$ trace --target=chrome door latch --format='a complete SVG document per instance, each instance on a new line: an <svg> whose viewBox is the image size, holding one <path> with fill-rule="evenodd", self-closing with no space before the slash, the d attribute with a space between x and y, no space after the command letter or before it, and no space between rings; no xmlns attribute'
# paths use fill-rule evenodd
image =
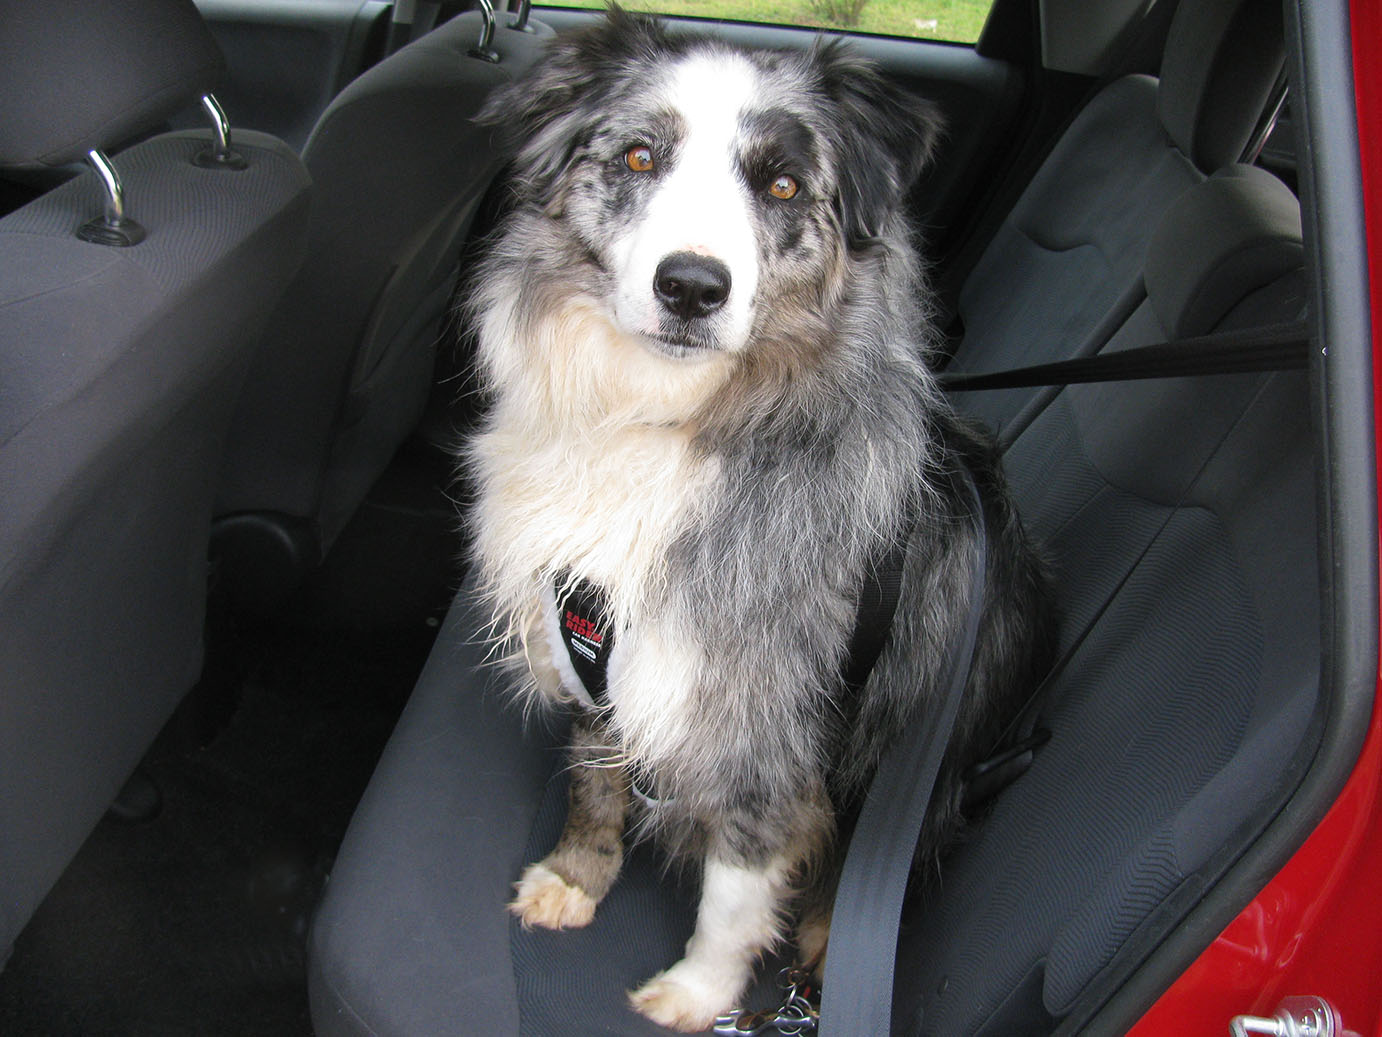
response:
<svg viewBox="0 0 1382 1037"><path fill-rule="evenodd" d="M1241 1015L1233 1018L1230 1024L1230 1037L1250 1037L1254 1035L1270 1035L1274 1037L1342 1037L1343 1032L1333 1007L1322 998L1311 996L1296 996L1283 999L1272 1018Z"/></svg>

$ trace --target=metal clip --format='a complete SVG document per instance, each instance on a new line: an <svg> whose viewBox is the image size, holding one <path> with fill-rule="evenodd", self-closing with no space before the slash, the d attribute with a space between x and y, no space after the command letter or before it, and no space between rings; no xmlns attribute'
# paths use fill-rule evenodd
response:
<svg viewBox="0 0 1382 1037"><path fill-rule="evenodd" d="M784 968L779 974L779 982L785 992L784 1002L779 1007L755 1012L737 1010L717 1017L712 1032L720 1037L750 1037L754 1035L775 1033L783 1037L802 1037L816 1032L819 1018L818 994L809 973L799 968Z"/></svg>
<svg viewBox="0 0 1382 1037"><path fill-rule="evenodd" d="M769 1028L774 1026L777 1013L774 1009L756 1012L742 1011L732 1011L717 1017L712 1032L720 1037L751 1037L769 1032Z"/></svg>

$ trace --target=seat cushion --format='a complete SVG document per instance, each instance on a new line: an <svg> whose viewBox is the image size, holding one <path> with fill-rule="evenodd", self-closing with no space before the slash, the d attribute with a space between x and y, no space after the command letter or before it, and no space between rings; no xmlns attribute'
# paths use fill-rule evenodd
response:
<svg viewBox="0 0 1382 1037"><path fill-rule="evenodd" d="M550 1035L593 1033L654 1037L667 1033L628 1008L624 993L677 960L695 925L696 876L668 872L658 852L646 843L630 849L619 879L586 930L525 930L504 908L525 865L553 848L565 819L564 722L554 717L524 717L506 694L479 641L487 619L468 586L457 597L419 682L350 825L314 927L310 957L312 1018L318 1036L371 1034ZM759 969L759 982L745 1002L760 1008L772 1002L780 959L772 958Z"/></svg>
<svg viewBox="0 0 1382 1037"><path fill-rule="evenodd" d="M439 633L436 646L351 823L313 931L311 989L314 1024L319 1034L429 1034L518 1033L515 977L508 953L509 917L503 908L520 870L545 784L561 760L559 733L536 725L525 730L520 712L507 706L477 640L483 621L469 594L461 594Z"/></svg>

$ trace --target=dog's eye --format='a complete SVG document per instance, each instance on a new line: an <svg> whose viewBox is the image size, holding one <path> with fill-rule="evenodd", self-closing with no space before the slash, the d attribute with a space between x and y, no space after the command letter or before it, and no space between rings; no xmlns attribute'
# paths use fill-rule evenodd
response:
<svg viewBox="0 0 1382 1037"><path fill-rule="evenodd" d="M790 200L798 193L799 187L797 181L789 175L783 174L776 178L769 188L769 193L780 200Z"/></svg>
<svg viewBox="0 0 1382 1037"><path fill-rule="evenodd" d="M632 147L626 152L624 157L625 163L630 170L640 173L649 172L654 168L654 158L650 148L641 145Z"/></svg>

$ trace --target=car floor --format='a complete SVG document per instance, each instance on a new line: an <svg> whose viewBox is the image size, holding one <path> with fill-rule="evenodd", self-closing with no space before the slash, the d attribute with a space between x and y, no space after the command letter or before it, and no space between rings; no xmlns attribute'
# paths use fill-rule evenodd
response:
<svg viewBox="0 0 1382 1037"><path fill-rule="evenodd" d="M305 941L315 904L354 808L422 666L459 579L462 550L455 505L448 495L453 462L440 451L416 442L405 447L336 544L326 564L289 600L267 615L214 609L211 677L169 723L139 769L162 798L155 815L145 819L104 818L22 934L0 978L0 1033L16 1035L310 1035L306 990Z"/></svg>

